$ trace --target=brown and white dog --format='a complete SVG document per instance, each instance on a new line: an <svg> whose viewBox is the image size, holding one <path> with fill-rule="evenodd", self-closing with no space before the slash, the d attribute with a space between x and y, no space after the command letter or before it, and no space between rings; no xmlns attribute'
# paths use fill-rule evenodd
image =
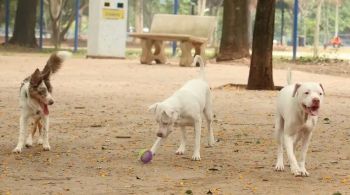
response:
<svg viewBox="0 0 350 195"><path fill-rule="evenodd" d="M39 136L38 143L43 145L43 149L47 151L50 150L50 147L48 139L49 123L49 111L48 106L54 103L51 93L52 93L52 86L50 82L50 76L58 71L65 60L71 56L71 53L66 51L59 51L52 54L43 70L36 69L34 73L23 81L20 88L20 105L21 109L20 124L18 143L16 147L13 151L15 153L21 153L22 149L24 145L25 138L28 134L27 130L28 122L29 117L34 119L34 126L32 130L29 134L25 143L26 146L29 147L33 145L32 138L38 128L39 132Z"/></svg>

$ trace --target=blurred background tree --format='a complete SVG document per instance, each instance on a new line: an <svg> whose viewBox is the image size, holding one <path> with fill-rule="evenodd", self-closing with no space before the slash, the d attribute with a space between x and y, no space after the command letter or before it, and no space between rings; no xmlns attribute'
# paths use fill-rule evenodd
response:
<svg viewBox="0 0 350 195"><path fill-rule="evenodd" d="M45 40L51 40L51 43L45 42L48 45L59 47L61 42L69 41L73 38L75 7L75 0L44 0L44 34ZM319 28L318 42L320 46L330 41L334 36L339 35L342 39L344 44L350 44L350 1L340 0L324 0L321 10ZM174 0L128 0L128 27L129 31L147 31L150 27L153 15L157 13L173 13ZM217 29L210 42L211 47L215 47L218 54L223 26L223 0L179 0L179 14L197 14L217 16ZM317 13L317 7L319 0L299 0L299 45L312 47L315 43L315 33ZM276 5L274 39L279 45L283 39L283 46L291 45L292 39L293 13L292 11L294 0L276 0ZM79 25L81 42L86 45L88 13L88 4L89 0L81 0L81 4L79 10L80 21ZM252 30L255 19L255 15L257 0L247 0L249 3L249 18L248 31L249 45L251 48ZM16 15L19 0L10 0L10 37L14 34ZM4 35L5 19L5 0L0 0L0 39L2 40ZM35 37L38 38L39 26L39 4L36 0L36 12ZM282 21L282 9L284 18L283 22ZM234 28L241 28L239 26Z"/></svg>

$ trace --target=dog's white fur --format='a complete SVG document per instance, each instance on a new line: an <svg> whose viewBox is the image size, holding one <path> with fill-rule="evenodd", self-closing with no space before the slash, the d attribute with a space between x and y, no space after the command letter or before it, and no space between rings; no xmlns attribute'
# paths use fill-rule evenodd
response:
<svg viewBox="0 0 350 195"><path fill-rule="evenodd" d="M19 136L17 145L13 151L15 153L21 153L23 148L26 136L28 135L25 145L29 147L33 145L32 137L32 133L29 133L27 129L28 123L28 118L33 118L35 122L34 125L34 129L38 121L39 124L41 120L43 124L43 133L39 133L38 143L43 145L43 149L47 151L50 150L49 138L48 134L49 130L49 115L45 115L42 110L42 108L39 103L31 98L29 94L29 90L30 84L29 80L25 80L22 84L20 91L20 110L21 108L20 123ZM60 51L55 54L62 60L62 62L71 56L71 53L66 51ZM46 97L46 101L53 103L53 99L52 95L48 92ZM38 86L47 90L47 88L44 82L40 82L42 83ZM42 130L39 128L39 132Z"/></svg>
<svg viewBox="0 0 350 195"><path fill-rule="evenodd" d="M277 158L277 162L275 168L276 171L284 171L283 154L283 145L285 147L289 161L292 174L296 176L310 176L305 167L306 156L309 144L314 129L318 119L318 111L321 106L323 101L324 91L322 85L319 83L310 82L304 83L290 84L291 80L291 74L289 69L288 72L287 79L288 83L280 92L277 101L277 111L275 127L278 145ZM295 155L296 146L299 141L301 141L301 160L298 162Z"/></svg>
<svg viewBox="0 0 350 195"><path fill-rule="evenodd" d="M211 91L205 79L204 64L200 56L196 54L193 64L200 63L200 77L189 81L181 88L170 97L162 102L156 103L150 106L149 109L155 114L156 120L159 125L159 129L157 134L158 138L151 149L151 153L155 154L160 144L171 132L174 126L180 126L182 134L180 145L175 154L181 155L184 154L186 145L186 137L185 126L194 126L195 132L195 139L194 152L191 160L200 160L200 141L201 135L202 113L207 120L208 128L208 142L209 146L213 146L215 141L212 126L212 119L213 117L212 112Z"/></svg>

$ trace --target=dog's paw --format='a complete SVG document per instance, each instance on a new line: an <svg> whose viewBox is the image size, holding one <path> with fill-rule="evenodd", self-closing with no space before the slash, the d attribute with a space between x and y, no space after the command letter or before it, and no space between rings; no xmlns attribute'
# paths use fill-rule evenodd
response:
<svg viewBox="0 0 350 195"><path fill-rule="evenodd" d="M200 161L201 159L201 158L199 154L195 154L192 156L192 160L195 161Z"/></svg>
<svg viewBox="0 0 350 195"><path fill-rule="evenodd" d="M18 147L14 148L16 149L12 149L14 150L11 152L16 153L18 154L22 152L22 148Z"/></svg>
<svg viewBox="0 0 350 195"><path fill-rule="evenodd" d="M304 169L301 169L300 173L301 171L301 176L304 177L308 177L310 174L309 175L308 171L306 171L305 167Z"/></svg>
<svg viewBox="0 0 350 195"><path fill-rule="evenodd" d="M208 142L208 146L211 147L213 147L215 144L215 139L214 138L210 138Z"/></svg>
<svg viewBox="0 0 350 195"><path fill-rule="evenodd" d="M177 154L175 155L183 155L185 152L185 147L181 145L180 146L175 153Z"/></svg>
<svg viewBox="0 0 350 195"><path fill-rule="evenodd" d="M291 171L293 175L297 177L301 177L302 175L302 173L300 169L298 168L292 168Z"/></svg>
<svg viewBox="0 0 350 195"><path fill-rule="evenodd" d="M275 171L279 172L284 171L284 164L282 163L277 163L275 167Z"/></svg>
<svg viewBox="0 0 350 195"><path fill-rule="evenodd" d="M33 146L33 144L31 143L26 143L25 146L27 148L29 148Z"/></svg>
<svg viewBox="0 0 350 195"><path fill-rule="evenodd" d="M28 148L33 146L33 142L31 137L29 136L26 140L25 146Z"/></svg>
<svg viewBox="0 0 350 195"><path fill-rule="evenodd" d="M44 144L43 146L43 150L46 151L50 151L51 149L50 145L48 144Z"/></svg>
<svg viewBox="0 0 350 195"><path fill-rule="evenodd" d="M28 148L32 147L33 145L33 144L32 140L29 140L27 139L25 146Z"/></svg>
<svg viewBox="0 0 350 195"><path fill-rule="evenodd" d="M43 138L39 137L38 141L37 139L37 144L42 145L43 145Z"/></svg>
<svg viewBox="0 0 350 195"><path fill-rule="evenodd" d="M182 155L186 152L183 150L179 149L174 153L177 155Z"/></svg>

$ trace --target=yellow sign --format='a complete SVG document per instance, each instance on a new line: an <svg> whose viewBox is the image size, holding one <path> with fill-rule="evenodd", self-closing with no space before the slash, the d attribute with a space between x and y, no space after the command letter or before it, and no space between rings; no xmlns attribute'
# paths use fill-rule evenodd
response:
<svg viewBox="0 0 350 195"><path fill-rule="evenodd" d="M104 19L119 20L124 19L124 10L120 9L103 9L103 17Z"/></svg>

